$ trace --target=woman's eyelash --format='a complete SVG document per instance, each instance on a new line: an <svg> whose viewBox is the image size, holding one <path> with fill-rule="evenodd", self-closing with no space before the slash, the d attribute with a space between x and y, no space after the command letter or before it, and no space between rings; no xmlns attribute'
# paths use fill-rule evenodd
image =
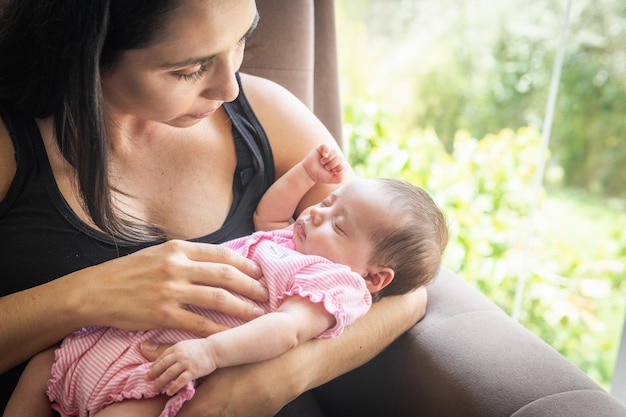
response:
<svg viewBox="0 0 626 417"><path fill-rule="evenodd" d="M239 44L241 45L245 45L249 39L251 35L247 34L239 40Z"/></svg>
<svg viewBox="0 0 626 417"><path fill-rule="evenodd" d="M189 74L185 74L175 73L175 74L179 79L192 82L200 79L207 70L206 63L203 63L197 71ZM244 45L249 40L251 33L249 33L240 39L239 44Z"/></svg>
<svg viewBox="0 0 626 417"><path fill-rule="evenodd" d="M206 71L206 69L205 65L201 65L199 69L196 71L192 73L188 74L175 74L178 78L187 81L195 81L200 79Z"/></svg>

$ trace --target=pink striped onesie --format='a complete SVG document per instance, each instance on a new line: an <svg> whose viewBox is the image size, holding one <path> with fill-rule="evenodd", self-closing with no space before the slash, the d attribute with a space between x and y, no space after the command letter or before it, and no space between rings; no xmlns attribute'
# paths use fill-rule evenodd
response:
<svg viewBox="0 0 626 417"><path fill-rule="evenodd" d="M144 376L150 366L139 350L140 343L145 340L166 344L198 336L186 332L169 329L142 331L128 331L105 327L90 327L74 333L66 338L56 353L56 360L52 368L52 377L48 382L48 395L54 408L63 416L91 416L110 404L127 399L151 398L164 392L153 392L150 381L145 381ZM317 337L330 338L338 336L346 326L365 314L371 305L371 297L362 278L346 266L332 263L323 257L300 254L294 250L293 229L289 228L269 232L258 232L246 237L233 240L223 244L258 262L265 274L261 281L267 286L270 295L269 302L257 304L266 312L275 311L286 297L297 295L308 298L313 302L323 304L327 311L335 316L337 324ZM170 399L160 417L174 417L185 402L195 394L195 384L190 383ZM232 327L243 324L242 320L213 311L190 307L190 310Z"/></svg>

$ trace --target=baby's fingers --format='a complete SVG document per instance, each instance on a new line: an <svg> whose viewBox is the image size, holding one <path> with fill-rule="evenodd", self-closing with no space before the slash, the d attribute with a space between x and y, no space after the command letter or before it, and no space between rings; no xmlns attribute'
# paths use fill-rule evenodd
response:
<svg viewBox="0 0 626 417"><path fill-rule="evenodd" d="M343 172L345 168L345 164L343 159L342 158L338 158L330 161L324 165L325 169L336 174Z"/></svg>
<svg viewBox="0 0 626 417"><path fill-rule="evenodd" d="M320 159L320 163L323 165L326 170L334 172L343 170L345 166L345 159L342 153L335 149L329 149L327 154Z"/></svg>
<svg viewBox="0 0 626 417"><path fill-rule="evenodd" d="M153 363L146 375L146 380L154 380L153 385L156 390L160 389L176 378L182 371L182 369L176 370L177 361L166 352Z"/></svg>
<svg viewBox="0 0 626 417"><path fill-rule="evenodd" d="M173 381L166 391L166 395L172 396L184 387L190 382L194 379L189 371L185 371L179 375L177 379Z"/></svg>
<svg viewBox="0 0 626 417"><path fill-rule="evenodd" d="M190 371L176 362L173 362L170 366L160 365L155 369L163 369L162 373L159 374L159 370L155 372L156 376L153 383L153 389L156 391L160 391L165 387L167 387L165 391L167 395L171 396L175 394L188 383L193 380L193 376ZM147 377L149 379L155 367L153 367Z"/></svg>

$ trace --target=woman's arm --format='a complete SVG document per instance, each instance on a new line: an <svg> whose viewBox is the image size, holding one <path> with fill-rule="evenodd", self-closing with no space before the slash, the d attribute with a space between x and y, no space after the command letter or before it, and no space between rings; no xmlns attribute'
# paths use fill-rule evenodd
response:
<svg viewBox="0 0 626 417"><path fill-rule="evenodd" d="M279 357L265 362L217 370L207 378L198 388L194 399L186 403L178 416L187 417L233 416L240 417L269 417L274 415L286 404L302 393L325 383L369 361L416 322L424 316L427 299L426 290L422 288L406 295L386 297L373 305L369 313L346 328L340 338L327 340L313 339L291 350Z"/></svg>
<svg viewBox="0 0 626 417"><path fill-rule="evenodd" d="M259 269L253 262L221 246L179 241L170 241L163 244L145 249L130 255L81 270L43 285L0 298L0 373L7 370L57 342L72 331L88 325L103 325L133 330L157 328L176 328L186 330L205 337L224 327L185 309L186 305L219 310L246 319L251 319L259 315L252 305L242 301L224 289L231 290L260 301L267 301L267 290L254 277L260 277Z"/></svg>
<svg viewBox="0 0 626 417"><path fill-rule="evenodd" d="M206 338L185 340L177 343L169 348L155 361L147 375L148 380L154 379L155 389L159 389L173 382L167 389L167 395L173 395L191 381L210 374L218 368L222 368L267 360L278 356L298 345L318 335L335 324L334 316L326 311L323 306L300 296L291 296L285 300L277 311L259 317L240 326L217 333Z"/></svg>

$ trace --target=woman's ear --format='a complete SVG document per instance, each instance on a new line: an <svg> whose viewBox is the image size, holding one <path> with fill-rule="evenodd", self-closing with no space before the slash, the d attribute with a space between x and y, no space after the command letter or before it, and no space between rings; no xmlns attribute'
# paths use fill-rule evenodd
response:
<svg viewBox="0 0 626 417"><path fill-rule="evenodd" d="M382 267L374 266L367 269L367 274L364 278L368 289L370 293L375 293L381 290L387 286L394 279L395 273L393 269L386 267Z"/></svg>

